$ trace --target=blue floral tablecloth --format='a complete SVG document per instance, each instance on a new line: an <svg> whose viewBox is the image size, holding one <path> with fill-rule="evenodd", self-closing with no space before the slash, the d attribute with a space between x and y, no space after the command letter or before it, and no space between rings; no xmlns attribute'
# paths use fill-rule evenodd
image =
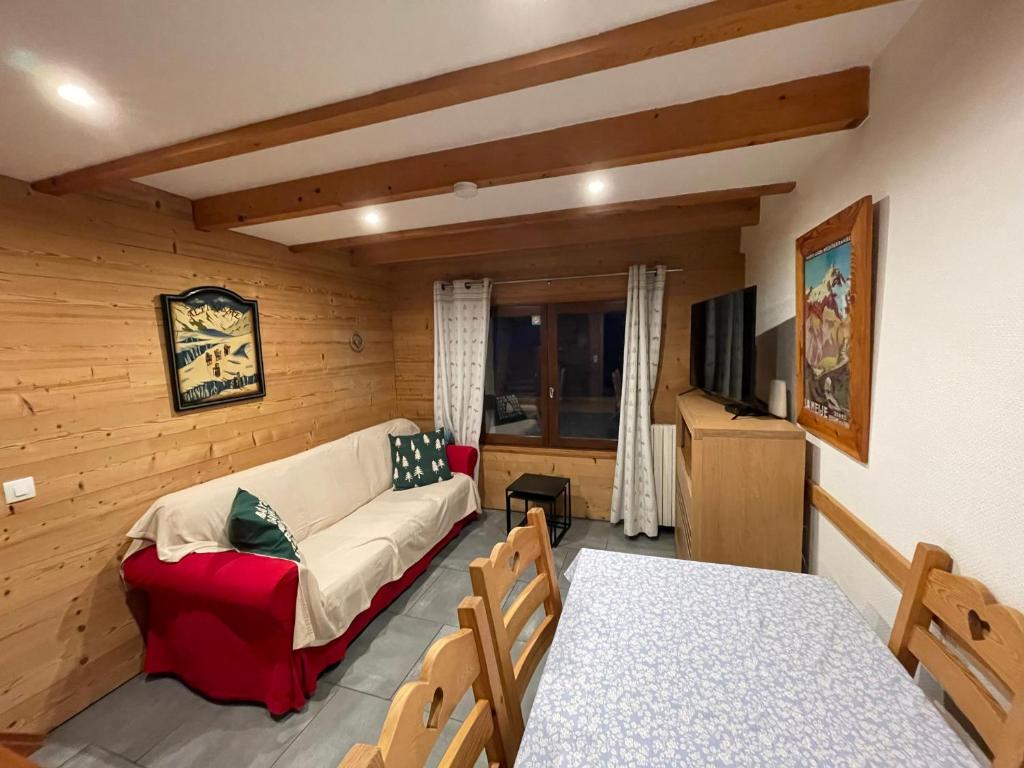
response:
<svg viewBox="0 0 1024 768"><path fill-rule="evenodd" d="M814 576L583 549L570 569L571 586L529 718L515 768L542 768L760 766L804 768L848 766L911 767L978 766L971 753L834 583Z"/></svg>

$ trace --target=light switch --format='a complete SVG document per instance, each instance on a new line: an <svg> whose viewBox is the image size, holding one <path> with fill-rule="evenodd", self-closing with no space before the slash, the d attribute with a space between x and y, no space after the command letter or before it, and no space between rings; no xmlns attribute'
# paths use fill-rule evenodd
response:
<svg viewBox="0 0 1024 768"><path fill-rule="evenodd" d="M3 483L5 502L9 504L15 503L27 500L36 497L36 491L34 477L27 477Z"/></svg>

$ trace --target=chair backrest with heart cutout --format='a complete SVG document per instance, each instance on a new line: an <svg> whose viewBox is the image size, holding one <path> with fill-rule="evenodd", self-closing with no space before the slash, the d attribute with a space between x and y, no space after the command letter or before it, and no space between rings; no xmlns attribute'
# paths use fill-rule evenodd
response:
<svg viewBox="0 0 1024 768"><path fill-rule="evenodd" d="M889 642L890 649L912 676L916 674L919 663L924 665L969 721L992 756L994 768L1022 768L1024 761L1024 614L1008 606L1000 604L978 580L950 573L953 559L936 545L918 543ZM947 640L965 653L963 659L947 645ZM942 631L941 635L929 631L934 619ZM1005 698L1010 704L1004 705L998 698Z"/></svg>
<svg viewBox="0 0 1024 768"><path fill-rule="evenodd" d="M474 594L482 598L495 649L499 675L509 707L509 717L518 744L523 732L522 698L526 688L551 642L562 610L562 605L549 534L544 511L535 507L528 512L526 525L515 528L504 541L495 545L490 556L474 560L469 567ZM525 646L516 660L512 659L512 648L535 612L542 608L544 616L527 639ZM502 605L521 575L533 566L537 574L525 584L505 611Z"/></svg>
<svg viewBox="0 0 1024 768"><path fill-rule="evenodd" d="M405 684L393 698L377 745L354 745L338 768L422 768L462 698L472 687L476 704L456 731L439 765L445 768L471 768L484 752L491 768L511 768L515 755L508 752L510 728L504 698L498 677L492 642L480 597L466 597L460 605L458 611L461 629L434 642L426 654L419 679Z"/></svg>

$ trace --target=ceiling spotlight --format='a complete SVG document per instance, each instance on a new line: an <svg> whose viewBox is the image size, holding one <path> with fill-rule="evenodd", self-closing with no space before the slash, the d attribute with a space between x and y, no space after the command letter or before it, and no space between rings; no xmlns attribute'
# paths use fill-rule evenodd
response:
<svg viewBox="0 0 1024 768"><path fill-rule="evenodd" d="M606 187L606 183L602 180L596 179L589 182L587 186L587 191L592 195L597 195L603 192Z"/></svg>
<svg viewBox="0 0 1024 768"><path fill-rule="evenodd" d="M83 87L73 83L64 83L57 87L57 94L65 100L82 107L92 107L96 102L92 95Z"/></svg>
<svg viewBox="0 0 1024 768"><path fill-rule="evenodd" d="M373 226L379 225L382 221L382 216L377 211L369 211L364 213L362 217L364 223Z"/></svg>
<svg viewBox="0 0 1024 768"><path fill-rule="evenodd" d="M465 199L476 197L478 193L478 186L476 183L469 181L460 181L455 183L453 189L455 196Z"/></svg>

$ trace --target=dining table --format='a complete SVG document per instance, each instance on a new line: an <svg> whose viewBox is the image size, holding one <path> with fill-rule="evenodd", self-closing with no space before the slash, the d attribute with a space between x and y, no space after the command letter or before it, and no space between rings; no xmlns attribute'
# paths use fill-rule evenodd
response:
<svg viewBox="0 0 1024 768"><path fill-rule="evenodd" d="M515 764L516 768L705 767L712 766L946 768L980 765L973 753L834 582L820 576L582 548L566 573L570 583L557 629L546 660Z"/></svg>

